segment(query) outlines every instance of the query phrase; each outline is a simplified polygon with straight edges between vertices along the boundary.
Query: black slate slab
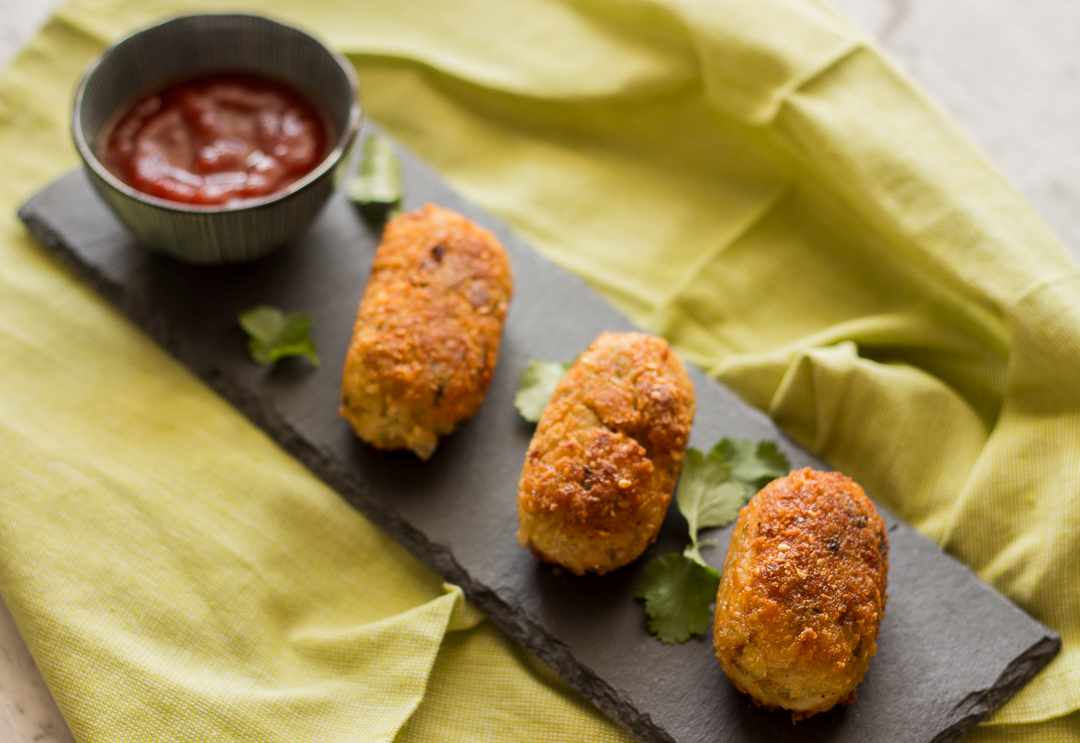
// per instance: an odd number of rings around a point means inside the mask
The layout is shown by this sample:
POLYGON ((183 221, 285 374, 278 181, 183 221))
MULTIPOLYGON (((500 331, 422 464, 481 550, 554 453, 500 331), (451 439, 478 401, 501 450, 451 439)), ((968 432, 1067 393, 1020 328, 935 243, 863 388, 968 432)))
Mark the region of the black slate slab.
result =
MULTIPOLYGON (((645 561, 685 545, 686 525, 673 507, 657 542, 641 560, 604 578, 579 578, 536 561, 516 544, 515 488, 532 430, 511 406, 517 378, 529 359, 572 360, 600 331, 631 329, 632 325, 578 279, 547 262, 494 219, 453 192, 434 172, 403 151, 409 207, 429 201, 454 209, 497 232, 512 257, 516 286, 498 367, 481 411, 424 463, 407 453, 380 453, 359 442, 337 412, 341 365, 379 236, 339 194, 303 238, 280 253, 246 266, 192 267, 141 249, 99 199, 81 170, 68 174, 31 199, 19 213, 30 230, 80 275, 343 496, 447 580, 462 586, 472 603, 642 741, 828 741, 897 743, 957 740, 1040 670, 1059 651, 1060 637, 1019 610, 910 527, 884 511, 890 541, 889 601, 875 657, 855 703, 792 725, 788 714, 758 709, 730 686, 713 656, 710 638, 698 637, 681 646, 664 646, 647 633, 642 605, 631 598, 645 561), (250 362, 235 318, 240 311, 261 302, 314 314, 313 335, 324 363, 317 371, 301 360, 286 361, 269 370, 250 362)), ((775 439, 796 466, 826 466, 788 440, 769 419, 693 368, 699 407, 691 444, 705 450, 724 435, 775 439)), ((720 566, 730 529, 723 529, 706 559, 720 566)))

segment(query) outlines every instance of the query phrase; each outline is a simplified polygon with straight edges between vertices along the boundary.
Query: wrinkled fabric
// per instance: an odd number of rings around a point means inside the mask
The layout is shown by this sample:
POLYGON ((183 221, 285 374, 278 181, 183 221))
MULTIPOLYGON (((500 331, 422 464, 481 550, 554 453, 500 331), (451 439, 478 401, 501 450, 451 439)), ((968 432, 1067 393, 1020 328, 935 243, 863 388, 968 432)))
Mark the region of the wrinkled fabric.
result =
MULTIPOLYGON (((692 358, 1065 639, 1059 657, 971 737, 978 741, 1080 740, 1080 460, 1080 273, 1042 222, 954 126, 839 13, 821 0, 542 0, 430 2, 275 0, 237 4, 310 29, 354 61, 367 113, 547 256, 585 279, 642 326, 664 335, 692 358)), ((70 97, 84 65, 108 43, 155 20, 205 7, 187 0, 77 0, 64 8, 0 79, 0 203, 0 493, 0 590, 79 741, 252 740, 629 740, 626 736, 360 516, 46 255, 14 219, 18 204, 76 162, 66 127, 70 97)))

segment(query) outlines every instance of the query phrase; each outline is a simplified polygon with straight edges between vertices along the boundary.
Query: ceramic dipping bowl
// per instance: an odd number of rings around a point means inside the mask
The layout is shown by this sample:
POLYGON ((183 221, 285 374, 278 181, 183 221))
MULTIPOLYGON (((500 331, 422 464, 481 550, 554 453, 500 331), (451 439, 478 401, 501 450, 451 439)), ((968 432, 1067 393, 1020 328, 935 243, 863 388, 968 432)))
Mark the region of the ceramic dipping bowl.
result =
POLYGON ((112 46, 90 65, 76 92, 72 125, 74 141, 93 184, 116 215, 146 247, 192 264, 235 263, 257 259, 288 243, 313 221, 332 193, 361 120, 357 78, 351 65, 308 33, 266 18, 248 14, 208 14, 177 17, 138 32, 112 46), (96 154, 106 131, 119 114, 143 96, 183 80, 221 73, 254 74, 281 83, 301 94, 323 116, 328 127, 328 153, 313 170, 281 190, 259 197, 221 205, 190 204, 149 195, 127 184, 103 165, 96 154))

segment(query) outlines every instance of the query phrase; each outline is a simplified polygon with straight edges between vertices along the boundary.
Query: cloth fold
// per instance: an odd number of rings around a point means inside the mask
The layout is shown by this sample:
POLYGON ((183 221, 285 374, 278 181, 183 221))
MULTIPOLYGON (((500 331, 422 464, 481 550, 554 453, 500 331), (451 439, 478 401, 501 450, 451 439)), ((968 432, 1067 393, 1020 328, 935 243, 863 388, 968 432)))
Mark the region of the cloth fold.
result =
MULTIPOLYGON (((443 173, 465 195, 502 218, 547 256, 580 275, 646 328, 662 334, 790 432, 1065 638, 1062 654, 972 737, 976 740, 1080 740, 1080 501, 1080 287, 1078 270, 1045 226, 954 126, 838 12, 822 0, 541 0, 432 2, 267 0, 234 4, 308 28, 348 55, 359 72, 366 112, 443 173)), ((76 0, 63 8, 0 79, 0 156, 10 175, 0 186, 0 510, 0 590, 79 741, 127 740, 624 740, 628 738, 512 642, 465 609, 461 599, 283 453, 33 244, 13 216, 18 203, 76 162, 66 127, 71 95, 83 67, 105 44, 155 20, 208 7, 190 0, 76 0)))

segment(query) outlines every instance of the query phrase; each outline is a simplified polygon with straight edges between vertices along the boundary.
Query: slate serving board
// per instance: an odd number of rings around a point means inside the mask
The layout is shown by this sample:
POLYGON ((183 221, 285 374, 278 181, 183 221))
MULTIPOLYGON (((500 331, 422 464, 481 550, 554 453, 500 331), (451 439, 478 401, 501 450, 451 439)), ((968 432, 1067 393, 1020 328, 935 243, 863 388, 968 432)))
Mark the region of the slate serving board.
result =
MULTIPOLYGON (((298 242, 259 262, 240 266, 194 267, 142 250, 109 211, 80 169, 66 175, 29 200, 18 213, 34 235, 166 348, 354 505, 445 579, 462 587, 471 602, 641 741, 812 741, 955 742, 1036 674, 1060 649, 1060 637, 1018 609, 928 540, 884 510, 890 542, 889 599, 875 657, 853 703, 792 726, 788 713, 760 710, 731 687, 714 658, 710 637, 698 637, 681 646, 664 646, 647 633, 642 605, 631 597, 646 561, 686 546, 686 523, 672 506, 657 543, 637 562, 608 576, 578 578, 558 568, 541 564, 516 544, 515 488, 533 428, 511 406, 519 374, 530 359, 571 360, 603 330, 632 330, 632 324, 575 277, 547 262, 495 219, 455 194, 434 172, 402 149, 408 209, 429 201, 461 212, 498 234, 511 256, 516 286, 497 369, 480 413, 443 443, 426 464, 410 454, 377 452, 360 442, 337 412, 341 366, 379 235, 339 193, 298 242), (267 369, 250 362, 236 318, 239 312, 260 302, 312 313, 313 335, 324 363, 319 370, 296 358, 267 369)), ((699 406, 690 445, 706 450, 724 435, 776 440, 795 466, 827 466, 788 440, 769 419, 693 368, 699 406)), ((712 534, 719 542, 705 557, 719 568, 731 527, 712 534)))

